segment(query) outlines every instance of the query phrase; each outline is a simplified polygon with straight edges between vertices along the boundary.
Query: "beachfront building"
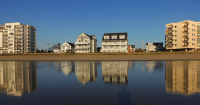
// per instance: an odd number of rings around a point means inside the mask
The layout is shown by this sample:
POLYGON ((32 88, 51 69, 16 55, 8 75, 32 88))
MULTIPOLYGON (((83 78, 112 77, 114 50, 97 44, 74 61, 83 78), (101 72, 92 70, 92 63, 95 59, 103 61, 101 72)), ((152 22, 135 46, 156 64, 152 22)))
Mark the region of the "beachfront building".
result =
POLYGON ((26 25, 19 23, 21 22, 17 22, 15 23, 5 23, 4 25, 0 25, 0 53, 36 53, 36 27, 30 25, 26 25))
POLYGON ((167 29, 166 29, 165 33, 166 32, 165 36, 166 36, 165 40, 166 46, 166 50, 175 51, 193 51, 199 49, 200 49, 200 22, 191 21, 189 20, 185 20, 187 21, 182 21, 182 22, 166 24, 167 29))
POLYGON ((61 45, 61 52, 64 53, 74 53, 75 48, 75 44, 73 43, 65 42, 65 43, 61 45))
POLYGON ((163 51, 163 43, 161 42, 157 42, 159 43, 146 43, 146 52, 156 52, 163 51))
POLYGON ((128 52, 131 53, 135 52, 135 45, 128 45, 128 52))
POLYGON ((77 37, 77 42, 75 42, 75 53, 92 53, 97 52, 97 40, 95 35, 89 35, 85 33, 83 33, 77 37))
POLYGON ((102 40, 102 47, 101 52, 126 52, 127 54, 128 50, 128 34, 126 33, 104 33, 102 40))

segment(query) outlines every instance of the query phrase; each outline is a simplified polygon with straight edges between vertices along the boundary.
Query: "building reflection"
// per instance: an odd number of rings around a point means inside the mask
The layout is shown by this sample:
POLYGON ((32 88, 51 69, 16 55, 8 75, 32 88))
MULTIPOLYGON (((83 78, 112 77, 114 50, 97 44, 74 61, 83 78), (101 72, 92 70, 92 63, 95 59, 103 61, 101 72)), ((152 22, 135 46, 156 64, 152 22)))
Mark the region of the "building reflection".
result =
POLYGON ((92 62, 88 61, 76 61, 75 64, 75 73, 77 77, 77 80, 83 84, 84 85, 89 82, 96 81, 97 73, 97 62, 93 62, 92 60, 92 62))
POLYGON ((130 67, 129 66, 129 62, 127 61, 103 61, 101 62, 102 66, 102 71, 103 79, 105 83, 112 83, 123 84, 127 84, 128 82, 128 71, 130 67))
POLYGON ((189 95, 193 94, 197 92, 200 92, 200 61, 166 61, 166 72, 165 76, 166 91, 173 94, 178 94, 189 95))
POLYGON ((145 62, 146 64, 146 72, 149 73, 163 72, 163 61, 149 61, 145 62))
POLYGON ((60 71, 62 71, 66 76, 70 74, 72 72, 73 72, 75 67, 74 62, 70 61, 64 61, 60 62, 54 62, 54 69, 60 71))
POLYGON ((37 76, 36 63, 34 62, 27 62, 9 61, 0 61, 0 93, 7 93, 7 95, 16 96, 20 97, 23 94, 28 93, 28 94, 37 89, 37 76))

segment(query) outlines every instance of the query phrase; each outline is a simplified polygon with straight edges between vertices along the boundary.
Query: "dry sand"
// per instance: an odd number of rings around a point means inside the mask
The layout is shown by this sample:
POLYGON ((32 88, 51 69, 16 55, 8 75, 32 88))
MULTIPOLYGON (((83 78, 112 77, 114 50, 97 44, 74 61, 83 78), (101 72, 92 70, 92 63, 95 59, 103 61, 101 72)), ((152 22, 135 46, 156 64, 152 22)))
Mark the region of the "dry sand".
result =
POLYGON ((125 60, 134 61, 151 60, 200 60, 200 54, 156 54, 152 55, 67 55, 62 56, 64 55, 20 55, 4 56, 0 56, 0 61, 33 61, 81 61, 85 60, 84 61, 88 60, 93 61, 97 61, 112 60, 116 61, 125 60))

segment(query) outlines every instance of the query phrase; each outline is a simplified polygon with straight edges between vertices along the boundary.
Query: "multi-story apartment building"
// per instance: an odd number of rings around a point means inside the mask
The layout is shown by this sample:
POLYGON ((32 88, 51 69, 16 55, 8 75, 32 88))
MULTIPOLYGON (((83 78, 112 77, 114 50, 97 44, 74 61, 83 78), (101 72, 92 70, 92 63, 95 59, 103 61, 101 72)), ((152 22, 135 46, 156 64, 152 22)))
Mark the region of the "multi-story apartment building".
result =
POLYGON ((199 94, 200 90, 200 65, 199 67, 200 62, 198 61, 166 61, 166 62, 165 78, 166 90, 168 93, 177 94, 189 95, 194 94, 198 92, 199 94))
POLYGON ((146 52, 154 52, 163 51, 163 43, 161 42, 157 43, 146 43, 146 52))
POLYGON ((101 52, 128 52, 128 34, 126 33, 104 33, 104 35, 102 39, 102 47, 101 52))
POLYGON ((189 20, 185 20, 187 21, 182 21, 182 22, 166 24, 166 26, 167 28, 165 32, 166 32, 165 36, 166 36, 165 40, 166 46, 166 50, 174 51, 178 50, 179 51, 183 50, 188 51, 193 51, 199 49, 200 49, 200 22, 191 21, 189 20))
POLYGON ((75 49, 75 53, 90 53, 97 52, 97 40, 95 35, 88 35, 84 33, 83 33, 78 37, 77 38, 77 42, 75 42, 75 46, 76 44, 75 49))
POLYGON ((21 22, 17 22, 15 23, 5 23, 5 25, 0 25, 0 53, 35 53, 36 51, 36 27, 34 27, 30 25, 26 25, 19 23, 21 22))

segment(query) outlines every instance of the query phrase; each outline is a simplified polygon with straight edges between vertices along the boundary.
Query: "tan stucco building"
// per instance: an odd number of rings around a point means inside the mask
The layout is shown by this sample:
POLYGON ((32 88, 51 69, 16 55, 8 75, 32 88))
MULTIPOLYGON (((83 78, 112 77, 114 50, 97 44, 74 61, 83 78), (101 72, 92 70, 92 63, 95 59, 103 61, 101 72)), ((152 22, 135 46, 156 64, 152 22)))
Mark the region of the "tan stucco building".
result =
POLYGON ((19 23, 21 22, 17 22, 15 23, 5 23, 4 25, 0 25, 0 53, 35 53, 36 51, 36 27, 34 27, 30 25, 26 25, 19 23))
POLYGON ((182 21, 182 22, 166 24, 166 26, 167 28, 165 32, 166 32, 165 37, 166 35, 165 42, 166 46, 166 50, 175 51, 194 51, 198 49, 200 49, 200 22, 191 21, 189 20, 185 20, 187 21, 182 21))

